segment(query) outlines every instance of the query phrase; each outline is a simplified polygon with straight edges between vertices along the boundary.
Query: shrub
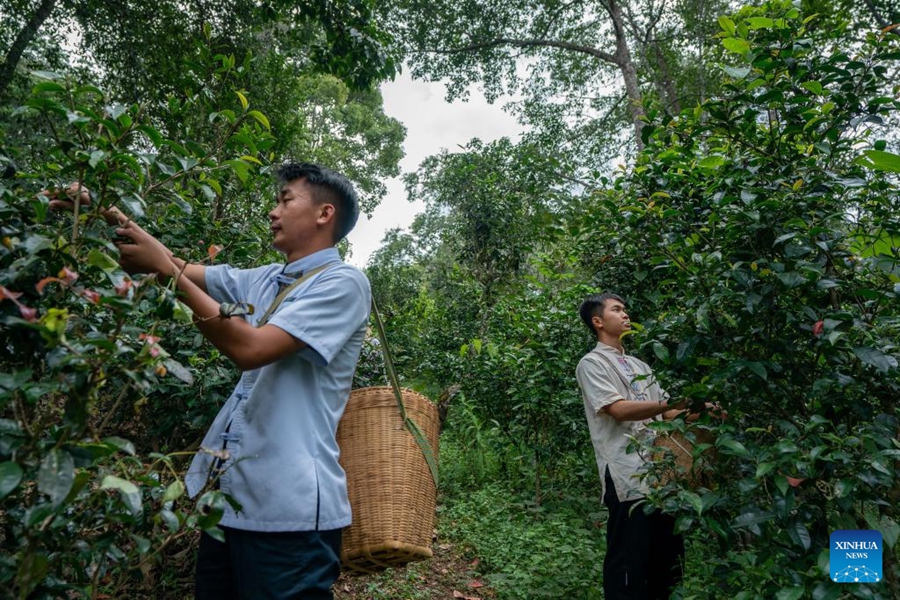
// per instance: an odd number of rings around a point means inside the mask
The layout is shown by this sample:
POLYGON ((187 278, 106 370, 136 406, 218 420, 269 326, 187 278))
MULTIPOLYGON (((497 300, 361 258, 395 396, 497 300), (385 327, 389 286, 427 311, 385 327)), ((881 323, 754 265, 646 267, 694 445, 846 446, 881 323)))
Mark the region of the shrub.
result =
POLYGON ((898 437, 897 396, 900 386, 897 357, 900 214, 897 203, 900 156, 888 151, 888 139, 878 125, 895 120, 900 107, 888 65, 900 57, 895 34, 871 33, 851 46, 828 37, 832 32, 811 33, 798 9, 786 2, 770 2, 722 20, 722 43, 738 64, 722 66, 727 77, 722 96, 672 118, 653 112, 644 133, 648 144, 633 172, 619 181, 617 191, 599 199, 607 220, 620 222, 614 251, 633 268, 627 286, 642 291, 638 299, 650 319, 640 341, 672 394, 698 402, 719 401, 731 416, 717 431, 718 462, 714 484, 694 491, 671 484, 654 495, 653 502, 679 514, 678 528, 710 532, 705 571, 720 597, 835 598, 848 591, 861 597, 896 597, 900 592, 900 577, 895 556, 900 528, 896 521, 898 437), (828 570, 829 533, 836 529, 880 529, 886 546, 884 585, 849 590, 830 581, 828 570))
MULTIPOLYGON (((192 238, 185 225, 204 221, 196 216, 231 190, 251 185, 262 154, 271 142, 265 117, 251 108, 243 93, 231 93, 235 107, 210 107, 200 95, 170 102, 169 111, 205 110, 197 138, 171 139, 155 128, 142 105, 123 106, 109 102, 100 89, 47 73, 38 74, 31 98, 16 114, 47 135, 47 153, 28 157, 28 170, 0 183, 0 365, 0 586, 21 598, 134 593, 134 580, 146 576, 167 549, 198 529, 221 535, 215 527, 228 499, 215 490, 188 502, 181 478, 182 456, 152 451, 154 445, 136 415, 153 398, 155 414, 182 414, 160 391, 185 396, 200 363, 215 363, 215 356, 197 359, 174 349, 194 346, 190 312, 155 278, 132 279, 119 269, 109 227, 98 214, 102 207, 117 204, 136 218, 146 215, 148 227, 169 225, 166 236, 192 238), (75 179, 92 190, 93 204, 76 207, 74 218, 48 212, 48 197, 38 191, 58 188, 75 179), (122 437, 124 431, 140 435, 139 444, 122 437)), ((235 59, 219 56, 210 70, 227 87, 235 59)))

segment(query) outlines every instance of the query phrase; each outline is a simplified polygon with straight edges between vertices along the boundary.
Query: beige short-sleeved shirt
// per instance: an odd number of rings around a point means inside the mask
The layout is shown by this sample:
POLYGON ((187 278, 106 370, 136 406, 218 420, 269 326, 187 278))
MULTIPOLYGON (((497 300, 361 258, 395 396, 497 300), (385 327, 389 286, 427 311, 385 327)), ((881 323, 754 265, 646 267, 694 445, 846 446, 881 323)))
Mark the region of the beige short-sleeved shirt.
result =
POLYGON ((648 364, 598 341, 597 346, 580 360, 576 370, 577 379, 582 392, 585 410, 604 495, 606 491, 605 471, 608 466, 620 502, 643 498, 648 492, 647 486, 638 478, 646 459, 638 452, 627 453, 630 437, 649 436, 655 435, 645 425, 652 420, 619 422, 601 410, 606 406, 620 400, 642 400, 653 401, 668 400, 668 396, 660 387, 648 364), (622 376, 615 372, 616 367, 632 384, 627 387, 622 376), (609 361, 597 353, 602 353, 609 361))

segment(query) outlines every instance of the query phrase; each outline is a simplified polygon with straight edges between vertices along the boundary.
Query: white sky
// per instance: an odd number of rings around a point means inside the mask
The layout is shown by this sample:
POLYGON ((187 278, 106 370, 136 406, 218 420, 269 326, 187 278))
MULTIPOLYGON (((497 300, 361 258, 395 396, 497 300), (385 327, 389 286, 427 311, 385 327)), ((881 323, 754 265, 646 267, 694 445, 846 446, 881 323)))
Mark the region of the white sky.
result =
MULTIPOLYGON (((407 135, 403 145, 406 156, 400 162, 401 172, 413 172, 426 157, 438 153, 445 148, 452 152, 476 137, 488 143, 504 136, 517 139, 523 128, 512 116, 502 111, 502 102, 488 104, 480 92, 473 89, 468 102, 456 101, 451 104, 445 101, 445 88, 444 84, 413 81, 405 71, 395 81, 382 84, 385 113, 403 123, 407 129, 407 135)), ((423 203, 409 203, 400 177, 386 181, 387 194, 369 220, 363 215, 355 228, 348 236, 352 252, 348 262, 363 268, 372 254, 380 245, 386 230, 396 227, 408 228, 415 215, 424 209, 423 203)))

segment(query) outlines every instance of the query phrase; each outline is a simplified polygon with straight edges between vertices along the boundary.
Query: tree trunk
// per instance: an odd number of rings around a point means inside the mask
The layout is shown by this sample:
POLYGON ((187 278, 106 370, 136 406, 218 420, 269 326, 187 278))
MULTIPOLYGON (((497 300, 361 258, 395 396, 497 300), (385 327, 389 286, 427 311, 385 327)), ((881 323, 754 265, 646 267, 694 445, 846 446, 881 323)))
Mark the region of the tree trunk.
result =
MULTIPOLYGON (((892 24, 891 21, 894 17, 893 10, 886 19, 872 0, 863 0, 876 23, 882 30, 892 24)), ((889 32, 895 35, 900 35, 900 31, 896 28, 889 32)))
POLYGON ((660 47, 659 41, 654 38, 650 43, 652 47, 658 71, 657 76, 662 93, 661 98, 665 103, 668 111, 673 114, 677 114, 681 112, 680 102, 668 64, 668 62, 660 47))
POLYGON ((57 0, 43 0, 24 26, 19 32, 9 50, 4 62, 0 67, 0 99, 4 96, 8 87, 12 80, 19 62, 25 50, 35 37, 40 27, 49 17, 55 7, 57 0))
POLYGON ((607 9, 613 22, 616 42, 615 62, 621 70, 629 104, 629 108, 635 132, 635 140, 638 151, 643 149, 641 134, 644 124, 643 120, 645 113, 635 67, 628 45, 624 24, 624 20, 621 8, 615 0, 608 0, 607 9))

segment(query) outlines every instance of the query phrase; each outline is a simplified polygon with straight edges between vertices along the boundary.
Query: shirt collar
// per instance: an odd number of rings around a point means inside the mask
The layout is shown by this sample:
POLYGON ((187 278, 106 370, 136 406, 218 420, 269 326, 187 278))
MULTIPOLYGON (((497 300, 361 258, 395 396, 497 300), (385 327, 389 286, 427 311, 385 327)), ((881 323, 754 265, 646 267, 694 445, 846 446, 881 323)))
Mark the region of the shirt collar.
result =
POLYGON ((300 277, 301 273, 313 269, 330 262, 340 261, 340 255, 336 247, 329 247, 306 256, 285 265, 281 272, 294 277, 300 277))
POLYGON ((598 341, 595 349, 596 351, 614 355, 618 357, 626 357, 624 350, 620 352, 619 350, 602 342, 598 341))

